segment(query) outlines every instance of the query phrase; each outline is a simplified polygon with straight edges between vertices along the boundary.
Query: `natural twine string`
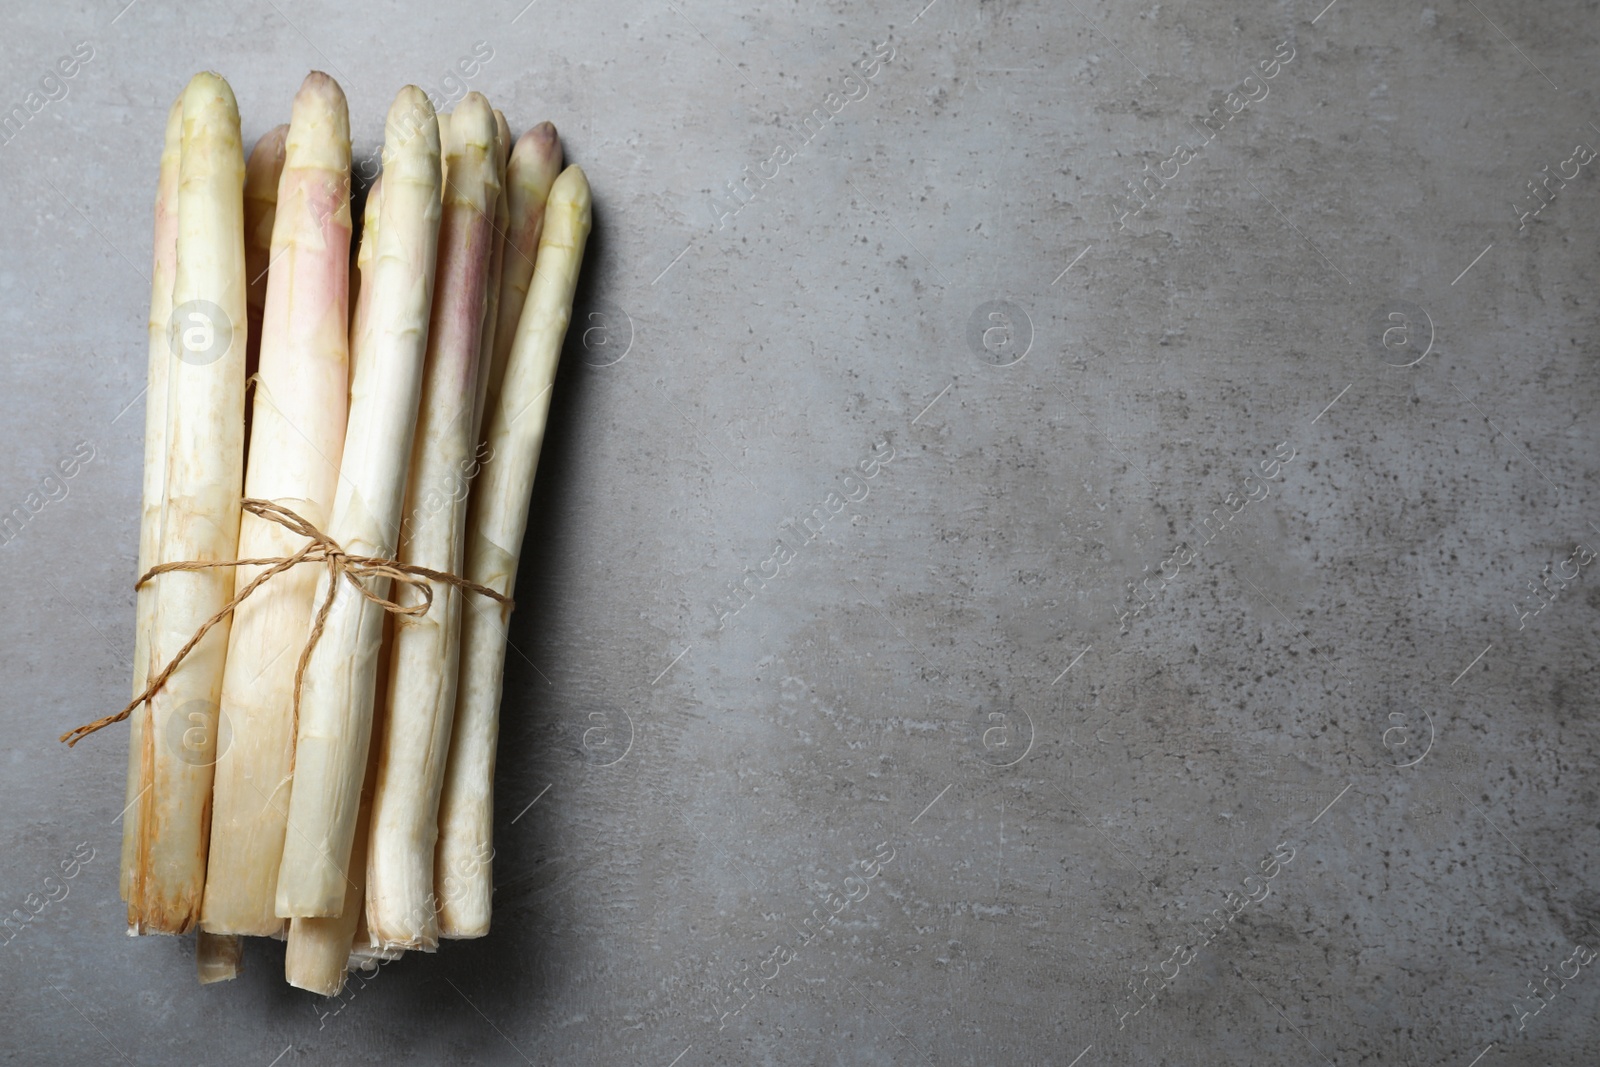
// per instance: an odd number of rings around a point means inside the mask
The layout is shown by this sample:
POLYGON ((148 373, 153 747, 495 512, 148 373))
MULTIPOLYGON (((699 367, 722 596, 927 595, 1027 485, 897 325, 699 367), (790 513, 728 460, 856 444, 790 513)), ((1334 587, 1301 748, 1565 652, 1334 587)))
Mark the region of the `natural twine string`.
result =
POLYGON ((249 565, 267 567, 199 628, 138 697, 117 713, 73 729, 59 738, 70 747, 87 735, 126 718, 160 689, 211 628, 224 619, 267 580, 300 563, 327 563, 329 576, 328 591, 317 612, 295 670, 292 713, 297 724, 303 677, 312 652, 322 634, 342 576, 362 596, 384 610, 398 615, 421 616, 432 606, 433 592, 429 580, 443 582, 461 590, 486 596, 512 609, 515 602, 490 588, 455 575, 385 557, 347 554, 333 539, 293 511, 271 501, 246 497, 241 503, 245 511, 279 524, 309 540, 303 548, 289 556, 218 561, 178 561, 155 565, 138 580, 136 588, 163 573, 249 565), (361 583, 360 578, 386 578, 419 590, 424 602, 409 606, 378 596, 361 583))

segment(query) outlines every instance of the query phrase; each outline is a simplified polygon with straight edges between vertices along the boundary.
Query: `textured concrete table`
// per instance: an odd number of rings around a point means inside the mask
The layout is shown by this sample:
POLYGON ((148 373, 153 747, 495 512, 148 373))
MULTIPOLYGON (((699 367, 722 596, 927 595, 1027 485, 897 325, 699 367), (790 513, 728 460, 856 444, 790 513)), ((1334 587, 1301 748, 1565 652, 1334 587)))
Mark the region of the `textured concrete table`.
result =
POLYGON ((115 3, 10 6, 5 37, 0 407, 5 749, 0 909, 28 914, 50 878, 68 894, 0 938, 1 1042, 11 1063, 975 1064, 1592 1064, 1600 1054, 1600 843, 1596 437, 1597 26, 1591 4, 1471 0, 1130 4, 949 1, 743 9, 708 1, 385 6, 382 14, 296 0, 115 3), (116 881, 125 738, 113 731, 67 751, 54 736, 120 705, 128 693, 151 210, 163 114, 189 72, 210 66, 233 82, 251 139, 281 120, 306 70, 328 70, 349 93, 360 154, 375 150, 387 101, 408 80, 448 98, 481 89, 521 128, 549 117, 596 187, 595 231, 539 478, 507 668, 492 936, 394 963, 329 1003, 283 985, 281 944, 253 942, 238 981, 198 988, 191 939, 125 938, 116 881))

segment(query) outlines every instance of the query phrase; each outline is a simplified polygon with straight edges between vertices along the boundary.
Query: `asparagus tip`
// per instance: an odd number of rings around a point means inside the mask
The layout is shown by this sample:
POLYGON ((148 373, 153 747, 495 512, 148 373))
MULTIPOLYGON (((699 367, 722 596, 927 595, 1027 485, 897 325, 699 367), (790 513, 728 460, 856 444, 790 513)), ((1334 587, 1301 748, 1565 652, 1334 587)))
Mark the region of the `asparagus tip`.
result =
MULTIPOLYGON (((195 74, 187 84, 182 99, 188 102, 199 102, 209 97, 220 101, 230 110, 237 112, 236 99, 229 83, 218 73, 211 71, 202 71, 195 74)), ((186 112, 190 109, 186 106, 186 112)))
POLYGON ((529 143, 547 151, 558 143, 558 136, 556 128, 550 121, 544 121, 526 131, 523 136, 529 143))
POLYGON ((538 199, 542 200, 561 170, 563 162, 563 155, 556 128, 552 123, 545 121, 527 131, 517 140, 507 169, 517 176, 512 180, 533 189, 543 190, 538 199))
POLYGON ((344 95, 342 88, 336 80, 325 72, 317 70, 311 70, 307 75, 301 85, 299 92, 314 92, 330 94, 342 99, 344 95))

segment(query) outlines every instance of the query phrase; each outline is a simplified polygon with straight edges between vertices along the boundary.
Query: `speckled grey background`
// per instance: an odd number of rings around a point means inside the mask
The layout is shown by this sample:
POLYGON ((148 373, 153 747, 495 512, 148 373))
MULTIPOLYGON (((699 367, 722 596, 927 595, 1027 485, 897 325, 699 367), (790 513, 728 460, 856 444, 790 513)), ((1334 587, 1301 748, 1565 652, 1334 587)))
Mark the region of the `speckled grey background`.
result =
POLYGON ((1600 145, 1595 3, 1492 0, 1127 3, 951 0, 742 8, 711 2, 320 5, 289 0, 196 4, 6 4, 0 103, 24 108, 4 137, 0 509, 28 515, 0 549, 5 777, 0 787, 0 910, 21 909, 81 843, 71 890, 0 944, 0 1044, 16 1064, 535 1064, 1584 1065, 1600 1059, 1600 968, 1574 947, 1600 949, 1595 638, 1600 620, 1595 434, 1598 183, 1575 145, 1600 145), (479 40, 494 53, 472 81, 521 128, 548 117, 595 187, 595 231, 557 391, 517 596, 497 785, 496 915, 491 937, 394 963, 332 1003, 283 985, 281 944, 253 942, 238 981, 198 988, 190 939, 126 939, 115 885, 125 736, 113 730, 68 752, 54 736, 126 700, 139 484, 150 218, 163 115, 190 71, 213 67, 235 86, 250 140, 280 120, 307 69, 330 71, 349 93, 359 152, 375 149, 388 99, 407 80, 433 90, 479 40), (40 80, 82 41, 94 52, 64 84, 40 80), (1148 207, 1118 197, 1149 172, 1148 207), (844 79, 877 50, 871 81, 844 79))

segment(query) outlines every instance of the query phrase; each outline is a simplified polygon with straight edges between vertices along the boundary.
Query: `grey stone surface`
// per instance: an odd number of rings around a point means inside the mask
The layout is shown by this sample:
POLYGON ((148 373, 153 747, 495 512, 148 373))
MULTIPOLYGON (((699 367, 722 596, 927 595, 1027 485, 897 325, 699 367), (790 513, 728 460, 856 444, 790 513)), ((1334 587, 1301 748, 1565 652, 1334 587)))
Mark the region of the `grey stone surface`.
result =
POLYGON ((0 947, 6 1063, 1060 1064, 1592 1064, 1600 1057, 1600 978, 1573 947, 1600 948, 1595 645, 1600 571, 1552 579, 1596 529, 1596 182, 1591 164, 1535 202, 1527 186, 1600 141, 1593 3, 1049 3, 1003 0, 739 7, 709 3, 355 4, 7 4, 0 92, 18 104, 79 41, 94 52, 3 144, 0 508, 41 506, 0 550, 5 589, 0 910, 20 909, 80 843, 93 852, 69 890, 0 947), (193 69, 216 68, 234 85, 251 139, 281 120, 305 71, 329 70, 350 95, 358 152, 375 149, 387 100, 407 80, 434 90, 480 39, 494 54, 473 81, 520 128, 551 118, 596 188, 595 229, 539 479, 512 635, 497 788, 496 918, 490 938, 399 961, 330 1004, 283 985, 281 944, 253 941, 239 981, 198 988, 190 939, 124 937, 116 875, 125 737, 113 731, 68 751, 54 737, 127 699, 139 482, 151 202, 165 108, 193 69), (1112 205, 1149 166, 1151 205, 1118 223, 1112 205), (866 83, 844 79, 881 41, 892 54, 866 83), (1201 916, 1260 893, 1213 937, 1201 916), (725 188, 751 167, 745 204, 725 188))

